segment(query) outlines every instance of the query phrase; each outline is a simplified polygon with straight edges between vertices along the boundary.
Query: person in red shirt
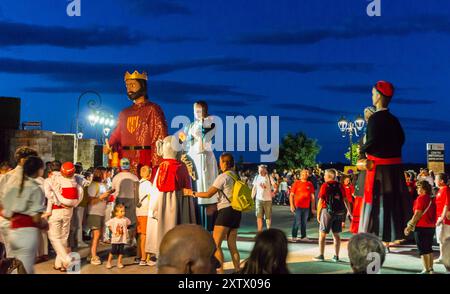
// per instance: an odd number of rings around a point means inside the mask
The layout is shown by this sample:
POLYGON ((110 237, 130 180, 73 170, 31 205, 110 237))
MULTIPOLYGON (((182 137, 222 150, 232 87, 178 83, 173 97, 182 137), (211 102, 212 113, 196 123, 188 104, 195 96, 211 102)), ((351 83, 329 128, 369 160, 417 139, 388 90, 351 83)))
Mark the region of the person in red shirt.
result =
MULTIPOLYGON (((344 175, 341 180, 341 184, 343 185, 345 193, 345 197, 346 197, 350 205, 351 209, 352 212, 353 210, 353 203, 354 201, 353 196, 355 189, 354 185, 352 183, 351 175, 344 175)), ((345 228, 345 219, 342 224, 343 228, 345 228)))
POLYGON ((405 235, 407 236, 414 232, 414 235, 419 252, 423 262, 424 270, 420 273, 425 274, 430 274, 434 273, 433 266, 433 253, 432 246, 435 232, 436 222, 436 206, 435 199, 431 197, 432 193, 432 188, 429 182, 423 180, 417 183, 418 196, 414 203, 413 210, 414 214, 412 218, 408 223, 404 231, 405 235))
POLYGON ((408 189, 409 195, 410 193, 411 198, 415 200, 417 197, 417 191, 415 177, 413 173, 409 171, 406 171, 405 173, 405 177, 406 185, 408 189))
POLYGON ((447 185, 448 180, 448 176, 444 173, 438 173, 435 179, 435 183, 439 190, 436 195, 436 213, 437 217, 436 228, 436 234, 437 240, 440 246, 440 254, 439 258, 434 263, 442 263, 443 251, 442 246, 445 240, 450 237, 450 215, 449 211, 450 201, 450 189, 447 185))
POLYGON ((313 184, 308 180, 309 175, 309 171, 307 169, 303 169, 300 174, 300 180, 296 180, 293 185, 290 192, 290 210, 295 216, 292 228, 292 235, 293 241, 297 241, 298 230, 300 224, 301 234, 301 240, 307 240, 306 229, 310 206, 313 205, 312 212, 314 215, 315 211, 315 197, 314 199, 315 192, 313 184))
POLYGON ((351 176, 349 175, 344 175, 342 178, 342 183, 344 188, 345 194, 346 197, 349 203, 353 203, 353 194, 355 189, 354 186, 351 181, 351 176))
POLYGON ((335 262, 339 262, 339 254, 341 241, 340 234, 342 231, 342 222, 348 214, 351 217, 350 205, 345 195, 344 187, 338 182, 336 180, 337 171, 333 169, 329 169, 325 171, 324 178, 325 182, 321 187, 319 193, 319 197, 317 219, 320 225, 319 242, 320 255, 314 258, 315 261, 324 261, 324 254, 326 237, 331 230, 333 234, 334 245, 335 251, 335 255, 332 260, 335 262))

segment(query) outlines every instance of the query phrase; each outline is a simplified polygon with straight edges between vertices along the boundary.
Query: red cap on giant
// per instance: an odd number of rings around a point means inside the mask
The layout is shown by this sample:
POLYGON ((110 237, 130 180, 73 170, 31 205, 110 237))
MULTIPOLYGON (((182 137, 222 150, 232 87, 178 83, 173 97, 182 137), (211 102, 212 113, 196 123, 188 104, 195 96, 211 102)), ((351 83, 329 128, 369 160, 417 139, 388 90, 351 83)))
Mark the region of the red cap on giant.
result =
POLYGON ((376 90, 386 97, 392 97, 394 94, 394 87, 392 83, 385 81, 378 81, 375 86, 376 90))

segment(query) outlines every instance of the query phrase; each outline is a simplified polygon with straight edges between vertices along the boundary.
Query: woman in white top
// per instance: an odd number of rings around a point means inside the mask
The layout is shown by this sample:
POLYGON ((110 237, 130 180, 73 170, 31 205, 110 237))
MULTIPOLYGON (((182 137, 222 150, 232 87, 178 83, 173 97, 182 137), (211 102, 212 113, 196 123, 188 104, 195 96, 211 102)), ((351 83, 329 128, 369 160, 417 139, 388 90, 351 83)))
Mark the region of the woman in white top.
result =
POLYGON ((103 170, 100 168, 96 168, 93 173, 93 179, 91 183, 88 188, 88 198, 89 196, 88 208, 87 225, 92 232, 91 251, 91 256, 90 263, 94 265, 100 265, 101 261, 97 253, 97 249, 99 242, 102 230, 104 226, 105 222, 105 215, 107 203, 108 199, 115 190, 108 190, 104 182, 105 179, 103 170))
POLYGON ((39 157, 31 156, 26 161, 23 167, 23 173, 21 183, 7 188, 5 195, 2 201, 3 207, 2 213, 4 217, 11 220, 11 227, 9 238, 11 249, 11 255, 22 262, 28 274, 34 274, 34 264, 39 242, 40 229, 48 228, 48 223, 40 217, 45 210, 43 192, 36 179, 43 176, 44 170, 44 163, 39 157))
POLYGON ((226 239, 228 244, 228 248, 230 251, 233 264, 236 271, 240 271, 240 256, 238 251, 236 242, 238 229, 240 225, 241 217, 241 212, 234 210, 231 206, 230 198, 232 198, 234 182, 233 177, 237 178, 237 174, 233 171, 234 165, 234 159, 231 153, 223 153, 220 157, 220 168, 222 172, 216 179, 207 192, 199 192, 185 191, 189 194, 195 197, 204 198, 209 198, 217 194, 218 196, 218 204, 217 202, 218 213, 213 232, 213 238, 216 244, 217 251, 216 249, 215 257, 220 261, 220 269, 218 269, 218 273, 224 273, 223 265, 224 261, 223 253, 221 247, 222 241, 226 239))

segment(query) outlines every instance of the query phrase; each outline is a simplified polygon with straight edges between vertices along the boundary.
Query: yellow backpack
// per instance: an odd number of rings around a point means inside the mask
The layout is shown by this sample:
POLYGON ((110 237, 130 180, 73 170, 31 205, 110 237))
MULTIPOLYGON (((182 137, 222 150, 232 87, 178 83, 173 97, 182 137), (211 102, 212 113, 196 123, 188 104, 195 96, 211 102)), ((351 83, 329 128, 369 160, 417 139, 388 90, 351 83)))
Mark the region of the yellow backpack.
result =
POLYGON ((236 175, 229 171, 225 173, 234 180, 233 193, 231 200, 222 192, 230 203, 234 210, 244 212, 252 210, 254 207, 254 201, 251 194, 251 190, 246 183, 239 179, 236 175))

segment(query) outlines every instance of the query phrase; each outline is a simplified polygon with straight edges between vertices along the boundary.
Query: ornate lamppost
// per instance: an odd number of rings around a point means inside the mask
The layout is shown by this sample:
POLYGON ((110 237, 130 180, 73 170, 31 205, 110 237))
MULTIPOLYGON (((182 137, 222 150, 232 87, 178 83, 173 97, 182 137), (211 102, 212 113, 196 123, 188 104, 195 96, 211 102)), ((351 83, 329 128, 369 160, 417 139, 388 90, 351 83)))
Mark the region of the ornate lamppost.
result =
POLYGON ((347 121, 343 116, 338 122, 338 126, 342 134, 342 136, 344 139, 347 135, 349 139, 350 149, 350 165, 354 164, 353 163, 353 154, 352 150, 353 142, 353 135, 354 135, 359 138, 359 133, 364 127, 365 123, 364 118, 360 115, 353 121, 347 121))
POLYGON ((82 98, 89 94, 95 96, 89 100, 88 100, 87 104, 90 109, 95 110, 93 109, 98 109, 101 107, 102 101, 101 95, 97 92, 92 90, 88 90, 80 94, 77 101, 76 125, 75 145, 74 156, 74 162, 78 162, 78 141, 83 138, 83 132, 81 131, 79 117, 80 110, 80 106, 82 98))
POLYGON ((93 112, 88 116, 88 120, 89 122, 92 127, 96 127, 97 126, 102 128, 102 138, 105 138, 109 136, 112 128, 114 127, 115 123, 116 123, 113 115, 109 113, 102 110, 98 110, 94 112, 93 112))

